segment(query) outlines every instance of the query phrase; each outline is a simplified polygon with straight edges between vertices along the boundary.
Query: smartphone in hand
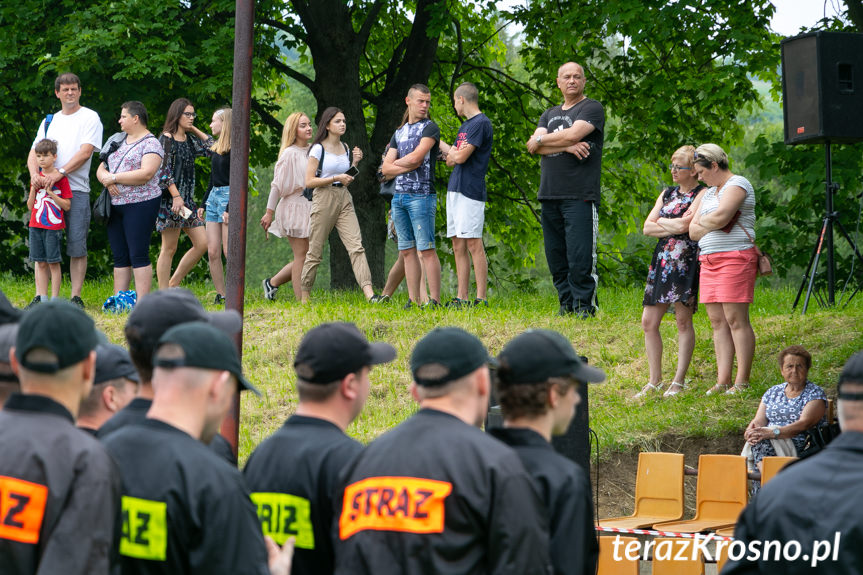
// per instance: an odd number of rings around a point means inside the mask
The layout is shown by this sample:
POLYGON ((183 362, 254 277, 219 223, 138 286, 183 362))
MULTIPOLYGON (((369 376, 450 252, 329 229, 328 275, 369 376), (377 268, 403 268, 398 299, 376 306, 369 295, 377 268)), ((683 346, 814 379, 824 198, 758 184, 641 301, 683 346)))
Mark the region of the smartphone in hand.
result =
POLYGON ((355 178, 359 175, 359 171, 356 166, 351 166, 345 173, 350 176, 354 178, 355 178))
POLYGON ((183 206, 179 213, 179 215, 184 219, 188 219, 192 214, 192 210, 185 206, 183 206))

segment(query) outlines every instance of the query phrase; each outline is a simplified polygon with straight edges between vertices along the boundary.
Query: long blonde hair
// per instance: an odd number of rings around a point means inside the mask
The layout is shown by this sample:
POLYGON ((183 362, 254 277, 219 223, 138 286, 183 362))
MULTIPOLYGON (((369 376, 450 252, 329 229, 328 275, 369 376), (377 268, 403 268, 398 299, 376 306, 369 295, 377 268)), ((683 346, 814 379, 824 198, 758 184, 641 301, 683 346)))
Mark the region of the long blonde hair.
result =
POLYGON ((295 143, 298 128, 301 118, 308 115, 301 112, 294 112, 287 117, 283 129, 279 153, 279 157, 285 149, 291 146, 295 143))
POLYGON ((210 149, 221 156, 229 152, 231 148, 231 132, 232 112, 231 108, 221 108, 215 113, 220 115, 222 119, 222 128, 217 140, 210 149))

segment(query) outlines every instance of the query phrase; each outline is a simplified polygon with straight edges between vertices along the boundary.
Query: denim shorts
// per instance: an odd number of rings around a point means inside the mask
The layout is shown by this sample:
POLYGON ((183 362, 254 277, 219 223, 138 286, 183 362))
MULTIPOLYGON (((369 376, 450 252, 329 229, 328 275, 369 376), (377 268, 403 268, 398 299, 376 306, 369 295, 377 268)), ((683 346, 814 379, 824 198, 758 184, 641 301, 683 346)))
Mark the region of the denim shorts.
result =
POLYGON ((212 187, 205 206, 205 222, 211 222, 222 223, 222 214, 226 211, 228 204, 230 191, 229 186, 212 187))
POLYGON ((435 219, 437 204, 437 198, 435 194, 422 195, 396 193, 393 198, 391 204, 392 216, 398 240, 398 250, 407 250, 415 247, 420 251, 435 249, 435 219))
POLYGON ((57 263, 62 262, 61 243, 63 235, 63 230, 52 230, 41 228, 29 227, 29 258, 31 262, 36 262, 57 263))

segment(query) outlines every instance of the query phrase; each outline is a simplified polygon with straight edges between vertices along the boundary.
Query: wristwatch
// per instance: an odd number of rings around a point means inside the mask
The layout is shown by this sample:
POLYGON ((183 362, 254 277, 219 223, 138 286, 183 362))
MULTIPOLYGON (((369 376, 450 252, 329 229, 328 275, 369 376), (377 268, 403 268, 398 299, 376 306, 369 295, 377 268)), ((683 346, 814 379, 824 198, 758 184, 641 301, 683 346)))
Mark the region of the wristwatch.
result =
POLYGON ((773 431, 774 437, 778 438, 780 434, 780 430, 777 426, 776 428, 773 428, 773 431))
POLYGON ((58 168, 58 172, 65 177, 67 174, 66 170, 63 168, 58 168))

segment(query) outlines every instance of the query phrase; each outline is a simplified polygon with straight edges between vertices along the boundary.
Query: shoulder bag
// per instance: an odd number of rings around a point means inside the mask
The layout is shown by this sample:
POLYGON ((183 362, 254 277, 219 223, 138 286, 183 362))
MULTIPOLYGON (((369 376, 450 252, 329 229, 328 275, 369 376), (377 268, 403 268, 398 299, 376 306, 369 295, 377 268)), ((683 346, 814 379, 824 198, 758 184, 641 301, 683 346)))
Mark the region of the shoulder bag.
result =
POLYGON ((768 276, 773 274, 772 262, 770 256, 762 252, 757 246, 749 233, 738 221, 737 224, 744 232, 749 239, 753 244, 758 260, 757 275, 762 276, 768 276))

